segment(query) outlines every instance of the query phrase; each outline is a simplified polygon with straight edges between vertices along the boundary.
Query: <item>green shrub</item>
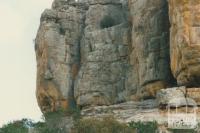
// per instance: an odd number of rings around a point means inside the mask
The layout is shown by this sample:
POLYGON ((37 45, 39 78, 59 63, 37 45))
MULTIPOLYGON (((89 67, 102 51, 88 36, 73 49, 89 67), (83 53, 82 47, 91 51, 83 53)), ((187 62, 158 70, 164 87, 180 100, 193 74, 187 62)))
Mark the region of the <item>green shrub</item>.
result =
POLYGON ((34 129, 39 133, 64 133, 62 130, 62 129, 54 127, 50 127, 47 123, 39 122, 35 124, 34 125, 34 129))
POLYGON ((36 128, 39 133, 66 133, 66 132, 62 124, 62 119, 65 117, 72 116, 74 120, 80 119, 80 110, 78 108, 74 108, 74 109, 63 110, 61 109, 55 112, 51 112, 44 114, 45 122, 46 123, 37 123, 35 126, 35 130, 36 128))
POLYGON ((130 122, 129 125, 129 127, 133 128, 137 130, 137 133, 156 133, 158 127, 157 126, 157 122, 130 122))
POLYGON ((73 133, 135 133, 135 130, 129 127, 125 124, 122 124, 116 121, 114 118, 110 117, 106 117, 106 118, 100 120, 100 119, 93 118, 78 120, 75 124, 75 131, 74 129, 73 133))
POLYGON ((60 119, 60 118, 68 116, 72 116, 75 120, 78 119, 80 119, 81 114, 80 116, 80 110, 77 108, 71 108, 66 110, 61 109, 57 111, 53 112, 49 112, 45 114, 44 115, 46 121, 48 121, 55 120, 53 121, 58 120, 60 119))
POLYGON ((28 128, 32 128, 39 133, 66 133, 65 129, 62 127, 64 126, 61 120, 63 117, 72 116, 74 117, 74 127, 72 133, 156 133, 157 129, 157 123, 155 122, 132 122, 127 125, 119 122, 117 121, 112 117, 106 117, 102 119, 92 118, 85 119, 81 119, 80 115, 80 111, 77 109, 74 110, 60 111, 45 114, 46 122, 42 122, 34 123, 30 120, 24 119, 20 121, 15 121, 6 125, 5 125, 1 128, 0 129, 0 133, 28 133, 28 128), (59 121, 60 123, 62 125, 59 125, 59 121))
POLYGON ((28 133, 28 127, 32 125, 32 121, 31 121, 27 119, 23 119, 23 120, 14 121, 6 125, 5 125, 1 128, 0 129, 0 133, 28 133))

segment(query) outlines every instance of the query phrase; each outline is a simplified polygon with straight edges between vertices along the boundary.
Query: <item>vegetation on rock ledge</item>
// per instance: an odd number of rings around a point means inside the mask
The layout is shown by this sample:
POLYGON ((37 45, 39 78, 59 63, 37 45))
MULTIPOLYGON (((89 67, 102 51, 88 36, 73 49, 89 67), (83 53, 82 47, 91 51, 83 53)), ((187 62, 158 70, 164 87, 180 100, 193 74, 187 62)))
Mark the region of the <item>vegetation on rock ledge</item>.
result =
MULTIPOLYGON (((101 119, 97 118, 94 118, 80 119, 79 113, 75 113, 77 114, 73 114, 75 119, 74 120, 74 125, 71 132, 69 133, 156 133, 158 130, 158 126, 157 122, 131 122, 127 124, 121 123, 116 120, 112 117, 106 117, 101 119)), ((61 121, 59 119, 64 116, 65 117, 66 116, 66 112, 59 111, 59 112, 50 113, 45 115, 49 119, 46 119, 46 122, 42 122, 34 123, 33 121, 26 119, 24 119, 20 121, 15 121, 6 125, 5 125, 1 128, 0 129, 0 133, 66 133, 66 130, 61 127, 60 128, 57 124, 61 121)), ((171 131, 174 133, 179 133, 180 131, 176 130, 171 131)), ((190 133, 197 133, 194 131, 190 131, 190 133)), ((184 133, 182 129, 180 133, 184 133)))
MULTIPOLYGON (((76 119, 74 121, 74 126, 71 132, 74 133, 137 133, 145 133, 145 131, 154 131, 156 127, 154 124, 157 124, 155 123, 142 124, 141 122, 137 123, 132 122, 127 125, 128 124, 121 123, 117 121, 112 117, 106 117, 102 119, 94 118, 83 119, 79 119, 77 117, 78 112, 74 117, 78 119, 76 119)), ((64 112, 59 111, 59 112, 50 113, 45 115, 49 119, 46 119, 46 123, 42 122, 35 123, 30 120, 24 119, 20 121, 15 121, 4 126, 0 129, 0 133, 29 133, 29 130, 32 129, 34 130, 34 133, 65 133, 67 132, 63 130, 63 128, 58 127, 58 123, 60 118, 64 116, 64 112)), ((150 133, 152 132, 147 132, 150 133)))

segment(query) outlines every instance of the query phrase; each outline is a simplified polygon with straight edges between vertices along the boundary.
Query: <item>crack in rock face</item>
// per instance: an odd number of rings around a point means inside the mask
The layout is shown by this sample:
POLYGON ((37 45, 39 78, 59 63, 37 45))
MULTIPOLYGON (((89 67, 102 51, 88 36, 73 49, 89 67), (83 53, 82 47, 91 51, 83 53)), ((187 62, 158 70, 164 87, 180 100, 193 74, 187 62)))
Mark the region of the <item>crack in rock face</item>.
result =
MULTIPOLYGON (((36 38, 35 46, 37 61, 37 90, 36 92, 38 103, 43 113, 58 111, 62 109, 66 110, 72 108, 80 107, 82 109, 98 106, 108 106, 133 101, 155 99, 158 92, 162 89, 178 86, 194 87, 198 88, 200 81, 199 61, 200 53, 199 24, 200 26, 200 2, 196 0, 193 1, 177 0, 148 0, 54 0, 51 9, 47 9, 42 13, 40 25, 36 38)), ((197 89, 193 89, 188 94, 192 98, 197 89)))

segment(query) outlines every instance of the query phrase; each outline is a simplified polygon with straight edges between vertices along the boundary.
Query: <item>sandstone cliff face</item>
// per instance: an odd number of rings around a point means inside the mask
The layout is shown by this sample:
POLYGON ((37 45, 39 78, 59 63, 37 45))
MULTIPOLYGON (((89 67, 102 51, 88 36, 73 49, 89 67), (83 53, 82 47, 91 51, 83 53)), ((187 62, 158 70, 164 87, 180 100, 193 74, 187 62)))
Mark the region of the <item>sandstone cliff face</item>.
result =
MULTIPOLYGON (((61 108, 66 109, 78 106, 84 109, 88 107, 118 104, 124 102, 137 101, 143 99, 151 99, 156 97, 156 93, 161 89, 169 87, 181 85, 197 87, 199 83, 199 56, 200 50, 198 45, 199 41, 199 8, 200 2, 196 1, 172 0, 133 0, 81 0, 77 1, 73 0, 54 0, 52 9, 46 9, 41 16, 41 22, 36 39, 37 70, 37 97, 40 108, 44 113, 58 110, 61 108), (168 6, 169 8, 169 16, 168 13, 168 6), (178 85, 176 83, 177 79, 178 85)), ((191 89, 188 94, 192 97, 196 89, 191 89)))
POLYGON ((169 45, 169 26, 168 9, 168 5, 166 0, 129 0, 130 16, 132 24, 132 34, 131 36, 132 40, 131 44, 132 48, 130 55, 130 63, 133 67, 132 72, 133 80, 137 82, 131 85, 131 87, 138 85, 138 89, 139 95, 142 95, 142 97, 154 97, 156 93, 159 89, 165 88, 173 85, 173 78, 170 70, 169 45))
POLYGON ((78 105, 82 106, 95 105, 110 105, 119 102, 124 101, 125 83, 125 77, 128 54, 129 36, 129 32, 127 21, 127 8, 124 8, 120 2, 116 0, 111 3, 108 1, 103 1, 92 4, 89 3, 88 9, 85 14, 85 25, 84 30, 83 37, 80 44, 81 52, 81 68, 79 74, 75 83, 75 95, 74 95, 78 105))
POLYGON ((37 96, 39 105, 44 113, 45 112, 54 111, 60 108, 65 108, 73 107, 76 102, 79 106, 96 105, 108 105, 123 101, 125 100, 125 82, 126 70, 128 59, 129 31, 129 26, 127 22, 128 16, 128 9, 126 6, 127 2, 122 2, 118 0, 114 0, 96 1, 92 0, 77 2, 73 1, 55 0, 52 6, 52 9, 45 10, 41 18, 41 23, 36 40, 36 50, 38 66, 37 89, 37 96))
POLYGON ((36 40, 36 44, 37 64, 38 68, 37 77, 37 97, 40 108, 41 107, 42 112, 55 111, 59 108, 67 108, 74 105, 74 82, 79 70, 80 64, 80 41, 82 37, 83 30, 84 24, 84 14, 83 16, 84 11, 81 7, 77 8, 73 6, 69 5, 63 4, 63 6, 59 6, 60 2, 55 1, 53 5, 53 9, 45 10, 41 18, 41 23, 36 40))
POLYGON ((200 82, 200 70, 199 72, 200 67, 199 62, 200 54, 200 45, 199 47, 200 39, 200 28, 199 30, 200 22, 200 1, 196 0, 186 1, 187 0, 180 1, 182 0, 169 0, 169 10, 171 25, 170 45, 171 45, 170 53, 171 57, 171 66, 173 74, 176 78, 178 82, 179 85, 193 86, 198 86, 200 82))
POLYGON ((173 79, 170 71, 169 46, 169 26, 167 12, 167 4, 166 0, 158 0, 146 1, 132 0, 128 1, 124 0, 101 0, 97 1, 93 0, 83 0, 78 2, 71 0, 55 0, 51 9, 45 10, 41 18, 41 23, 36 40, 36 50, 38 66, 37 91, 38 104, 43 112, 55 111, 60 108, 68 108, 77 105, 81 107, 96 105, 110 105, 131 100, 136 100, 139 98, 144 98, 155 97, 156 91, 171 85, 173 79))

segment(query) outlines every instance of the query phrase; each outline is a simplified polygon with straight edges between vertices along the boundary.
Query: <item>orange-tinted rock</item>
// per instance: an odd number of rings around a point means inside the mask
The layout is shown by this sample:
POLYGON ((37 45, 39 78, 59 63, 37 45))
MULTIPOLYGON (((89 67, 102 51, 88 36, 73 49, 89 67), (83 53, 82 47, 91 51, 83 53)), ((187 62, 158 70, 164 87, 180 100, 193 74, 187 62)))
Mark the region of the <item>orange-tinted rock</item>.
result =
POLYGON ((79 47, 80 36, 82 29, 82 22, 83 18, 81 10, 72 6, 68 6, 70 7, 64 12, 60 11, 60 9, 49 9, 44 11, 41 18, 41 22, 36 39, 36 46, 35 44, 37 59, 37 95, 38 103, 43 113, 55 111, 61 109, 67 109, 70 107, 74 107, 75 105, 73 93, 74 85, 74 81, 78 73, 79 65, 80 51, 79 47), (67 12, 73 12, 73 15, 67 16, 70 14, 67 12))
POLYGON ((200 105, 200 88, 187 88, 186 92, 187 91, 186 93, 187 97, 191 98, 198 104, 196 105, 200 105))
POLYGON ((171 67, 174 76, 177 80, 179 85, 193 86, 197 86, 200 85, 200 31, 200 1, 198 0, 169 0, 169 13, 171 25, 170 42, 171 67))

